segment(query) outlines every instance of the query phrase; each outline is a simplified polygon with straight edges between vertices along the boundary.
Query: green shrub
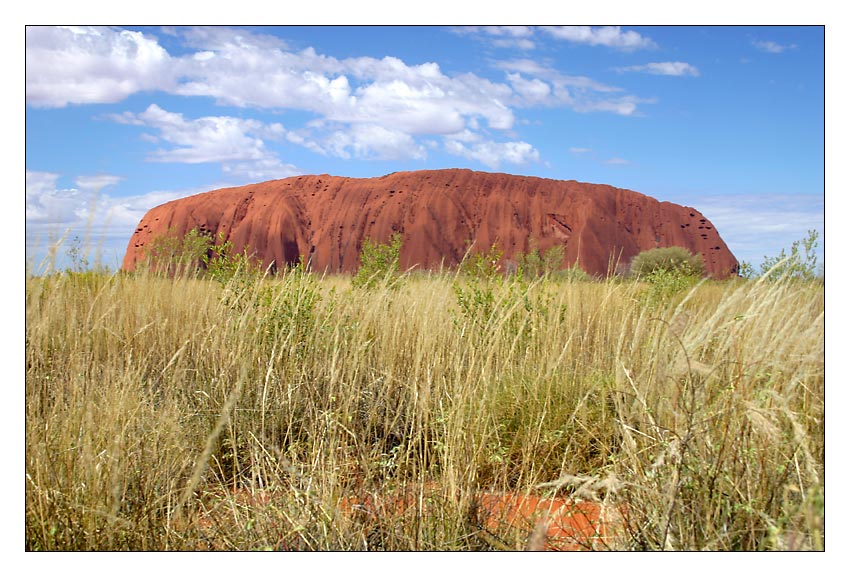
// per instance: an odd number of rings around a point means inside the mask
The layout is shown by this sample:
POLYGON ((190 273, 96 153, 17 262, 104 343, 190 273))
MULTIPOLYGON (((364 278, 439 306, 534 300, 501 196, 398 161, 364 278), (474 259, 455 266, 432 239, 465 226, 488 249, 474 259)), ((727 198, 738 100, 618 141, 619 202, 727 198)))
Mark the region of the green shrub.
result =
POLYGON ((584 270, 578 266, 576 262, 572 267, 564 269, 557 270, 551 273, 552 278, 559 281, 586 282, 593 280, 591 276, 584 270))
POLYGON ((633 258, 631 265, 631 277, 651 285, 642 296, 648 304, 652 306, 664 305, 675 295, 696 285, 705 274, 705 266, 701 255, 693 255, 686 249, 682 247, 668 247, 652 249, 642 252, 633 258))
POLYGON ((486 253, 475 253, 469 252, 460 265, 460 271, 464 274, 471 277, 484 279, 496 277, 500 270, 500 263, 503 253, 495 242, 486 253))
POLYGON ((813 280, 822 276, 822 264, 819 268, 815 250, 818 245, 819 233, 815 230, 809 230, 808 235, 805 239, 794 241, 790 249, 790 254, 786 255, 784 247, 775 257, 765 257, 759 268, 759 273, 756 273, 755 267, 750 262, 742 262, 739 267, 739 275, 745 278, 752 278, 758 276, 764 277, 770 280, 777 280, 781 278, 786 278, 800 280, 813 280))
POLYGON ((563 245, 554 245, 548 249, 543 253, 540 252, 535 239, 529 238, 529 251, 525 254, 521 254, 517 256, 517 274, 529 277, 537 277, 554 273, 562 268, 564 259, 564 249, 563 245))
POLYGON ((698 254, 694 255, 683 247, 673 246, 644 251, 634 257, 631 262, 631 276, 638 278, 645 278, 658 271, 666 272, 689 277, 703 277, 706 271, 702 256, 698 254))
POLYGON ((240 273, 251 277, 258 276, 262 273, 259 261, 250 255, 246 246, 241 253, 234 253, 231 240, 225 241, 224 233, 219 233, 220 244, 215 244, 211 242, 201 258, 207 276, 225 285, 240 273))
POLYGON ((400 266, 400 254, 402 246, 401 234, 395 233, 388 244, 374 243, 369 237, 364 240, 360 256, 360 267, 352 279, 352 285, 356 287, 372 288, 383 282, 389 284, 399 276, 400 266))
POLYGON ((643 294, 644 302, 652 306, 663 306, 669 303, 675 295, 693 287, 700 281, 699 277, 686 274, 678 270, 667 270, 658 268, 639 279, 650 284, 649 289, 643 294))
POLYGON ((258 261, 249 254, 249 250, 246 246, 241 253, 234 253, 231 240, 225 241, 224 233, 219 233, 219 244, 215 243, 211 235, 194 228, 181 237, 172 230, 156 238, 148 245, 145 255, 145 263, 150 270, 172 276, 205 276, 226 285, 238 272, 252 275, 262 273, 258 261))
POLYGON ((157 237, 146 247, 144 260, 146 265, 151 271, 172 276, 180 276, 186 274, 196 274, 202 269, 203 261, 213 243, 209 235, 199 232, 198 229, 193 229, 180 237, 172 228, 166 233, 157 237))

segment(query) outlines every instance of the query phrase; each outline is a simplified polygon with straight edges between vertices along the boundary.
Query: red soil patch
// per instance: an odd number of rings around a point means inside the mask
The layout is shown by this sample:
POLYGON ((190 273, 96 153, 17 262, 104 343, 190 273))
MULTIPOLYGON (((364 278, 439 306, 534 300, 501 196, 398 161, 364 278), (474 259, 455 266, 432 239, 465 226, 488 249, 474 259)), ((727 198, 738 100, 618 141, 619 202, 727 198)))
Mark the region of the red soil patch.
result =
POLYGON ((508 528, 528 533, 527 548, 566 551, 593 550, 605 550, 613 548, 612 543, 619 535, 617 530, 622 521, 619 511, 614 507, 592 502, 558 498, 541 498, 533 495, 501 494, 484 493, 479 496, 479 507, 483 515, 485 527, 493 531, 503 531, 508 528))
MULTIPOLYGON (((621 509, 617 507, 593 502, 559 498, 544 498, 534 495, 482 492, 475 496, 468 518, 471 524, 483 533, 482 538, 498 548, 511 548, 508 544, 499 542, 498 535, 512 535, 517 537, 527 550, 572 551, 591 550, 608 550, 614 548, 614 541, 623 536, 621 509)), ((419 494, 409 493, 405 496, 367 496, 363 498, 345 498, 340 505, 341 510, 375 518, 401 516, 411 510, 424 509, 427 515, 429 490, 419 494)))
MULTIPOLYGON (((476 495, 467 516, 467 522, 483 541, 497 549, 514 549, 516 544, 527 550, 570 551, 613 550, 624 534, 622 508, 593 502, 561 498, 544 498, 533 495, 482 492, 476 495)), ((408 491, 387 495, 370 494, 360 497, 345 497, 338 503, 337 512, 353 522, 394 524, 406 521, 411 516, 430 514, 443 497, 434 489, 429 487, 422 491, 408 491)), ((227 526, 240 521, 236 511, 248 508, 260 510, 274 506, 274 495, 261 491, 238 490, 214 499, 198 520, 198 527, 208 543, 214 543, 217 535, 226 531, 227 526)), ((276 548, 283 550, 301 549, 303 542, 297 533, 291 531, 281 536, 276 548)), ((219 542, 216 548, 227 546, 219 542)))

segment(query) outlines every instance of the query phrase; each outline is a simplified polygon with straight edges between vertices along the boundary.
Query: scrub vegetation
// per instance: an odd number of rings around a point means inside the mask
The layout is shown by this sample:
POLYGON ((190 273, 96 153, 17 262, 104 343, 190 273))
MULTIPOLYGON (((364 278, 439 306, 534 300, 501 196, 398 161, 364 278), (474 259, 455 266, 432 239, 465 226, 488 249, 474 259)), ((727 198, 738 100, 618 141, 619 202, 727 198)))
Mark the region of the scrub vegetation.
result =
POLYGON ((399 271, 399 243, 367 245, 361 272, 352 277, 317 275, 302 264, 268 276, 247 257, 194 235, 184 245, 159 245, 169 264, 129 273, 74 270, 26 277, 26 549, 31 550, 478 550, 524 548, 529 531, 488 529, 475 514, 480 491, 557 496, 622 506, 625 512, 621 537, 595 546, 623 550, 824 550, 824 287, 822 279, 799 276, 800 263, 778 258, 761 275, 720 282, 701 279, 689 268, 650 269, 632 277, 588 278, 577 268, 555 271, 556 254, 527 254, 514 274, 503 274, 493 260, 499 248, 470 256, 457 272, 399 271), (351 507, 351 499, 399 493, 411 496, 404 507, 351 507))

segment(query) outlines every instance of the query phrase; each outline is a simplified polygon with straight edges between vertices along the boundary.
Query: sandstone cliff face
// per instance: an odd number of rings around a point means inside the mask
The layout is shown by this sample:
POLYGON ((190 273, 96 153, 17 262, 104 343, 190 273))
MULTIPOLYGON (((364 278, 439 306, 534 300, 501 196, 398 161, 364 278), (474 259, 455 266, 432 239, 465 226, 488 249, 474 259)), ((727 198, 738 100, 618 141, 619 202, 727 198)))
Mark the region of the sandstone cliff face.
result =
POLYGON ((122 267, 131 271, 144 257, 146 246, 160 234, 183 234, 195 228, 230 240, 238 252, 247 246, 267 266, 281 267, 296 262, 302 254, 316 271, 356 272, 363 239, 386 243, 395 232, 402 234, 401 267, 439 268, 457 266, 472 241, 475 251, 485 251, 496 242, 508 261, 529 250, 529 237, 534 237, 541 252, 557 244, 564 246, 564 267, 575 263, 592 275, 605 275, 613 262, 625 265, 639 252, 657 247, 680 246, 703 255, 708 273, 717 279, 735 274, 738 263, 712 224, 695 209, 657 200, 640 193, 602 185, 454 169, 395 173, 376 178, 360 179, 321 175, 296 177, 204 193, 162 204, 147 213, 131 237, 122 267))

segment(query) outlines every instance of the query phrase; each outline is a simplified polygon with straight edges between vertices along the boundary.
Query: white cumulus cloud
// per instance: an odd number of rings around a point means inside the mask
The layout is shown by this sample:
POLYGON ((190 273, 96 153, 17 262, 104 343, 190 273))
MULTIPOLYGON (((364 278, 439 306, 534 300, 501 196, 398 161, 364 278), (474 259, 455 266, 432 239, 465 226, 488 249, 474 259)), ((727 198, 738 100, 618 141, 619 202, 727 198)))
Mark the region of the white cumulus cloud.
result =
POLYGON ((546 101, 552 93, 552 88, 548 83, 536 78, 528 79, 517 73, 508 73, 507 77, 512 87, 522 99, 529 103, 546 101))
POLYGON ((535 32, 534 27, 524 26, 464 26, 454 28, 453 31, 458 34, 465 35, 473 35, 486 38, 494 46, 505 48, 517 48, 523 50, 531 50, 535 48, 536 44, 533 39, 535 32))
MULTIPOLYGON (((268 178, 296 175, 297 169, 280 161, 267 143, 274 140, 298 144, 312 151, 349 158, 422 159, 435 141, 470 129, 482 139, 474 148, 460 149, 462 155, 494 162, 493 158, 534 159, 537 151, 526 143, 500 143, 491 133, 498 130, 510 138, 517 122, 515 109, 535 106, 566 107, 579 112, 607 112, 622 115, 635 115, 641 99, 583 76, 572 76, 530 59, 495 63, 506 74, 502 82, 471 73, 446 74, 436 62, 410 63, 394 56, 338 58, 318 53, 313 47, 295 51, 279 38, 244 30, 216 27, 164 30, 189 51, 172 55, 151 35, 108 27, 27 27, 26 101, 30 106, 59 107, 73 104, 116 102, 141 91, 160 91, 168 94, 211 98, 221 105, 272 111, 294 110, 311 114, 314 120, 288 129, 246 118, 223 115, 190 119, 152 104, 146 111, 111 115, 111 119, 147 129, 140 137, 156 145, 148 160, 161 162, 220 163, 225 173, 268 178)), ((466 30, 499 41, 532 43, 540 36, 628 50, 653 46, 652 41, 636 32, 614 27, 563 27, 489 26, 466 30)))
POLYGON ((106 221, 109 216, 109 199, 104 190, 123 181, 121 177, 106 174, 77 176, 74 180, 76 187, 68 188, 60 188, 56 185, 60 175, 53 173, 27 170, 26 175, 26 221, 33 226, 34 230, 41 230, 41 226, 69 226, 78 228, 84 224, 106 221))
POLYGON ((85 175, 77 177, 75 180, 76 185, 81 189, 85 191, 93 191, 98 192, 108 187, 117 185, 124 179, 118 176, 105 174, 99 174, 95 175, 85 175))
POLYGON ((653 62, 646 64, 619 68, 618 70, 622 72, 639 72, 657 75, 676 76, 699 76, 699 70, 693 65, 683 62, 653 62))
POLYGON ((602 46, 625 50, 647 49, 656 47, 655 42, 634 31, 624 31, 618 26, 593 27, 589 26, 543 26, 543 30, 555 39, 595 46, 602 46))
POLYGON ((819 251, 821 263, 823 257, 824 197, 810 194, 741 194, 722 196, 707 196, 699 200, 700 210, 715 226, 730 249, 739 261, 748 261, 757 267, 767 257, 777 256, 783 248, 788 253, 792 243, 807 237, 808 230, 818 230, 822 236, 819 251))
POLYGON ((446 137, 444 144, 445 150, 451 154, 462 157, 475 160, 494 170, 504 163, 518 165, 522 165, 539 161, 539 153, 531 144, 522 141, 500 142, 485 140, 472 133, 466 131, 453 137, 446 137))
POLYGON ((567 75, 543 63, 528 59, 515 59, 496 62, 496 67, 505 71, 507 79, 515 91, 514 104, 521 107, 538 106, 560 107, 564 106, 579 112, 609 112, 626 116, 636 114, 639 103, 652 101, 623 93, 622 89, 601 83, 585 76, 567 75))
POLYGON ((40 172, 27 170, 26 175, 25 191, 26 219, 27 223, 56 222, 64 222, 73 218, 74 210, 78 201, 78 190, 57 190, 56 185, 59 175, 54 173, 40 172))
POLYGON ((155 41, 138 32, 101 27, 67 27, 27 26, 26 31, 26 100, 29 105, 40 107, 63 107, 69 104, 86 103, 108 103, 117 102, 136 92, 147 90, 168 90, 174 86, 175 78, 172 57, 155 41))
POLYGON ((413 137, 400 130, 393 130, 379 125, 365 124, 356 124, 345 130, 341 129, 334 130, 322 138, 321 142, 314 142, 315 149, 325 154, 329 154, 343 158, 350 158, 388 160, 408 159, 413 158, 420 159, 426 157, 425 148, 416 142, 413 137))
POLYGON ((765 52, 778 54, 798 47, 794 44, 788 45, 783 45, 773 41, 754 41, 753 44, 758 50, 765 52))
POLYGON ((118 197, 109 194, 109 188, 123 179, 113 175, 82 175, 72 178, 75 186, 66 188, 58 186, 60 174, 26 170, 26 220, 25 249, 27 262, 37 270, 44 270, 52 260, 55 267, 61 269, 72 264, 68 256, 69 249, 81 250, 80 256, 93 264, 98 263, 114 269, 120 266, 131 232, 148 210, 171 200, 219 187, 210 185, 191 190, 173 191, 154 191, 144 194, 118 197))
POLYGON ((624 31, 620 26, 605 26, 599 27, 579 26, 463 26, 452 29, 458 34, 478 36, 485 39, 494 46, 530 50, 537 46, 535 39, 540 31, 550 38, 575 43, 615 48, 626 51, 655 48, 655 42, 634 31, 624 31))
POLYGON ((171 145, 166 148, 159 148, 151 153, 149 159, 156 162, 197 163, 222 163, 224 172, 268 179, 290 176, 299 173, 295 167, 283 163, 267 148, 263 138, 280 139, 286 137, 286 131, 280 123, 266 124, 255 120, 221 116, 215 116, 187 119, 181 114, 167 111, 153 103, 143 112, 136 114, 128 112, 110 117, 115 121, 147 127, 157 131, 156 140, 171 145))

